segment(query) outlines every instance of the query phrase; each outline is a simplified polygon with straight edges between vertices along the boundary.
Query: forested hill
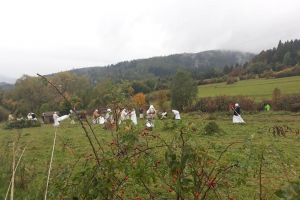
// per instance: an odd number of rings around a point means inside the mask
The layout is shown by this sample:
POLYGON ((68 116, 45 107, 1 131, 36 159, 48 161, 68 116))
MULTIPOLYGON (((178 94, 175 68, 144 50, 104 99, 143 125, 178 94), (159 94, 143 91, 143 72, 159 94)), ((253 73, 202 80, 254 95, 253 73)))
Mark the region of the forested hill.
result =
POLYGON ((139 80, 153 78, 166 77, 175 74, 179 68, 180 69, 191 72, 198 73, 205 72, 213 68, 222 70, 225 65, 230 66, 238 64, 242 65, 246 62, 249 62, 256 54, 233 51, 211 50, 213 51, 206 51, 198 53, 189 53, 177 54, 166 56, 156 57, 145 59, 141 59, 129 61, 120 62, 116 64, 102 67, 92 67, 76 69, 68 71, 71 73, 75 73, 79 76, 85 75, 90 78, 91 82, 96 83, 102 78, 107 77, 111 78, 117 81, 122 80, 139 80))

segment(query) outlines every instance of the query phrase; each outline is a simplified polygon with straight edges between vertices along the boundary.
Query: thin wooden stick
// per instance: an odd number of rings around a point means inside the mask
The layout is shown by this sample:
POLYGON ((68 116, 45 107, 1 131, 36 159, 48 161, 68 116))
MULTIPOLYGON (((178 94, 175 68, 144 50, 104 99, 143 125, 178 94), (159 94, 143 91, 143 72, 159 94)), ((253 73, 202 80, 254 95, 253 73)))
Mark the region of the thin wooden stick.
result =
POLYGON ((54 151, 55 146, 56 138, 57 127, 56 127, 54 139, 52 151, 51 158, 49 166, 48 176, 47 181, 45 195, 44 199, 46 200, 47 199, 47 195, 49 182, 51 169, 53 157, 54 151))
POLYGON ((15 145, 15 142, 13 142, 13 164, 12 168, 13 170, 12 179, 11 182, 12 182, 11 186, 12 184, 11 189, 11 198, 9 199, 13 200, 14 194, 14 183, 15 169, 15 153, 14 149, 15 145))

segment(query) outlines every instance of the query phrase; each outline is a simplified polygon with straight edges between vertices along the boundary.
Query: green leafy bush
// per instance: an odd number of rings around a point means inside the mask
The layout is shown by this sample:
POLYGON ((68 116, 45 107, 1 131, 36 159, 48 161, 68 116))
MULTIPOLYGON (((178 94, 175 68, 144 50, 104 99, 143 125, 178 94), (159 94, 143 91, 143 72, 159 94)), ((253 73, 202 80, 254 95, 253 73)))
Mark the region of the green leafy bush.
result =
POLYGON ((41 126, 41 122, 37 120, 29 120, 21 119, 19 120, 9 121, 6 123, 5 124, 3 128, 6 129, 18 129, 32 127, 37 127, 41 126))
POLYGON ((218 125, 215 121, 210 121, 204 128, 203 130, 204 134, 209 135, 214 135, 225 134, 225 133, 218 125))

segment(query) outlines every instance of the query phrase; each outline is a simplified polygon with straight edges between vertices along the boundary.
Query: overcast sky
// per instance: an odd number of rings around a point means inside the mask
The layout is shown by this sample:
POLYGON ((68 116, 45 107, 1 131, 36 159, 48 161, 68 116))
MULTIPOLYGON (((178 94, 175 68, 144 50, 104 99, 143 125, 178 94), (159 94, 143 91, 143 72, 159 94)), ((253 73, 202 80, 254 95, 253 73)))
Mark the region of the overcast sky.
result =
POLYGON ((300 0, 294 0, 155 0, 148 1, 142 0, 34 0, 0 0, 0 75, 19 78, 24 74, 34 76, 38 73, 44 75, 77 68, 115 64, 122 61, 181 53, 195 53, 208 50, 225 49, 232 49, 255 53, 276 47, 279 41, 284 42, 288 40, 300 39, 300 0))

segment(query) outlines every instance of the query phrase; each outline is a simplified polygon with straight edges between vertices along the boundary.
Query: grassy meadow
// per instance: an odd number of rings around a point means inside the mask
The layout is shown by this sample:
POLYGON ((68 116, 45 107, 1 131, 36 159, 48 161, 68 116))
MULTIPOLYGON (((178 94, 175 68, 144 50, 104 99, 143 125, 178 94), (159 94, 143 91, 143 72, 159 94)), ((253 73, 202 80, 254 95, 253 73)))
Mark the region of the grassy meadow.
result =
MULTIPOLYGON (((235 161, 239 163, 238 167, 221 177, 217 185, 216 195, 220 192, 223 196, 230 197, 235 200, 250 200, 259 199, 259 193, 266 199, 280 199, 274 193, 278 190, 284 188, 287 183, 299 177, 300 169, 299 149, 300 145, 300 114, 282 111, 278 112, 254 111, 250 113, 243 112, 242 116, 246 124, 232 124, 232 111, 208 114, 200 112, 190 113, 181 113, 181 119, 179 123, 186 125, 193 122, 198 130, 194 131, 188 131, 185 136, 189 145, 205 149, 212 158, 217 158, 224 151, 222 159, 213 165, 235 161), (215 122, 223 133, 206 133, 206 128, 211 122, 215 122), (276 128, 286 129, 290 127, 285 136, 277 134, 276 128), (228 183, 224 184, 225 179, 228 183)), ((97 163, 92 159, 88 160, 93 153, 86 134, 80 124, 70 125, 70 118, 61 122, 60 128, 54 128, 52 124, 43 124, 39 127, 9 130, 0 129, 0 199, 4 199, 12 176, 13 148, 16 149, 16 162, 23 155, 16 172, 14 199, 43 199, 45 191, 55 132, 56 136, 48 194, 48 199, 62 199, 61 196, 55 196, 58 192, 56 187, 58 183, 66 181, 63 172, 77 172, 83 169, 92 168, 97 163)), ((230 96, 243 95, 253 99, 257 102, 272 98, 273 91, 277 86, 283 94, 299 93, 300 77, 292 77, 276 79, 254 79, 239 81, 234 84, 219 83, 199 86, 199 97, 226 95, 230 96)), ((176 129, 170 130, 165 128, 166 122, 172 122, 172 119, 163 120, 155 119, 155 127, 150 133, 160 137, 163 141, 171 142, 178 137, 180 130, 176 129)), ((110 130, 103 130, 103 125, 91 125, 98 139, 105 151, 110 149, 109 145, 112 140, 110 130)), ((138 195, 142 199, 150 199, 148 194, 139 184, 128 187, 122 199, 135 199, 138 195)), ((157 199, 173 199, 164 184, 159 182, 157 185, 153 185, 149 188, 154 194, 157 199)), ((138 119, 138 124, 132 134, 145 131, 145 120, 138 119)), ((165 152, 158 149, 156 153, 162 160, 162 166, 167 163, 163 162, 165 152)), ((140 137, 138 142, 145 142, 145 137, 140 137)), ((97 146, 95 138, 91 137, 93 143, 97 146)), ((89 130, 85 121, 84 126, 89 130)), ((3 127, 5 123, 1 123, 0 127, 3 127)), ((97 150, 101 156, 101 151, 97 150)), ((63 199, 72 199, 67 197, 63 199)))
POLYGON ((281 94, 291 94, 300 92, 300 76, 295 76, 293 77, 280 78, 272 79, 267 79, 263 78, 257 79, 252 79, 239 81, 233 84, 219 83, 204 85, 198 86, 199 93, 197 97, 207 97, 211 96, 211 97, 219 95, 229 95, 227 96, 243 95, 255 99, 256 102, 260 102, 266 99, 272 99, 272 95, 273 91, 276 87, 281 90, 281 94))
MULTIPOLYGON (((221 151, 228 145, 234 142, 240 142, 230 147, 224 159, 229 159, 230 155, 240 152, 239 159, 246 159, 253 154, 258 151, 256 148, 261 147, 265 148, 265 154, 264 163, 262 167, 262 186, 263 196, 267 199, 279 199, 274 194, 275 191, 283 187, 287 182, 299 176, 300 170, 299 147, 300 149, 300 135, 297 134, 297 130, 300 130, 300 118, 299 113, 281 112, 258 112, 254 114, 242 114, 246 124, 232 124, 232 119, 231 112, 212 114, 197 113, 181 114, 181 122, 185 124, 192 122, 196 125, 197 131, 190 133, 189 143, 196 146, 201 146, 208 149, 214 146, 211 151, 212 156, 218 156, 221 151), (206 135, 203 131, 204 127, 213 120, 226 133, 206 135), (287 126, 291 128, 293 132, 287 132, 285 138, 283 135, 274 137, 272 131, 274 126, 287 126), (244 147, 248 145, 252 147, 244 147)), ((56 129, 50 124, 45 124, 40 127, 32 128, 27 128, 20 130, 5 130, 1 129, 0 139, 1 143, 0 154, 0 198, 4 199, 9 184, 9 180, 11 176, 12 150, 12 143, 17 142, 18 149, 17 154, 17 158, 19 158, 23 149, 28 141, 32 141, 27 146, 16 174, 15 195, 17 199, 41 199, 46 186, 47 176, 55 132, 57 133, 51 176, 53 182, 59 178, 58 173, 63 170, 66 166, 73 166, 76 162, 76 168, 80 169, 86 167, 87 163, 85 160, 92 152, 87 137, 79 124, 71 125, 69 119, 61 122, 60 128, 56 129)), ((249 161, 249 166, 248 175, 245 182, 240 183, 238 177, 242 176, 240 171, 230 173, 224 178, 228 180, 228 189, 232 198, 242 200, 259 199, 259 178, 255 167, 258 163, 249 161)), ((172 140, 174 136, 178 135, 179 130, 164 130, 165 121, 156 119, 154 128, 152 134, 160 134, 163 139, 167 141, 172 140)), ((103 130, 101 125, 92 125, 99 140, 105 149, 112 139, 109 130, 103 130)), ((133 190, 128 190, 123 199, 134 199, 138 194, 143 199, 150 199, 149 196, 138 193, 141 189, 137 186, 133 186, 133 190)), ((143 131, 144 129, 144 120, 138 119, 137 129, 143 131)), ((154 193, 162 194, 166 192, 163 187, 153 188, 154 193)), ((50 182, 49 193, 54 190, 50 182)), ((58 199, 57 197, 49 196, 48 199, 58 199)), ((164 152, 157 152, 163 157, 164 152)), ((162 196, 155 199, 164 199, 162 196)))

